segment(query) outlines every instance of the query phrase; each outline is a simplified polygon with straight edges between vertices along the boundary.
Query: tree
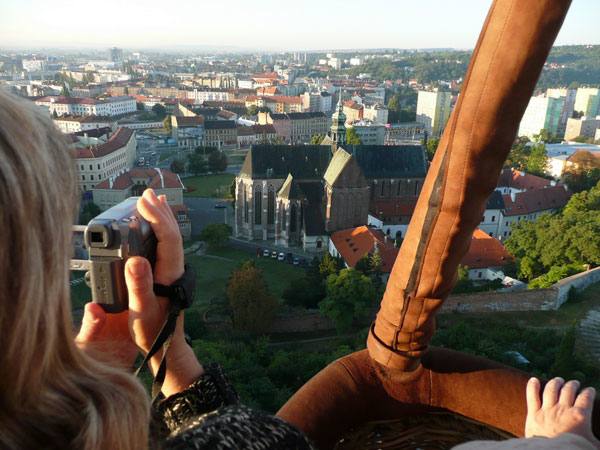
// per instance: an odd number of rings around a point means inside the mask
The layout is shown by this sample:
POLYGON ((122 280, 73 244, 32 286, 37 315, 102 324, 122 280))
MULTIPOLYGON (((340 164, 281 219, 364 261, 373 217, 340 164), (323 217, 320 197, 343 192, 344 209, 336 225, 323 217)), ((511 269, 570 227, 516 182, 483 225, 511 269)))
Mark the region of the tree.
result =
POLYGON ((136 107, 137 111, 145 111, 145 107, 144 103, 140 102, 136 102, 136 107))
POLYGON ((228 242, 230 237, 232 233, 232 229, 229 225, 223 224, 209 224, 202 230, 199 237, 202 241, 206 242, 209 248, 213 249, 222 247, 228 242))
POLYGON ((162 104, 158 103, 156 103, 152 108, 152 112, 160 119, 164 119, 166 116, 166 109, 162 104))
POLYGON ((310 142, 311 145, 320 145, 324 138, 324 135, 319 134, 316 134, 312 135, 310 142))
POLYGON ((531 152, 530 147, 526 145, 526 142, 520 140, 512 146, 505 164, 506 167, 511 167, 516 169, 522 171, 526 170, 530 153, 531 152))
POLYGON ((369 256, 367 253, 366 255, 359 259, 356 264, 355 263, 354 269, 366 275, 369 274, 370 270, 370 261, 369 256))
POLYGON ((247 115, 250 116, 257 116, 259 111, 257 106, 255 105, 249 105, 251 106, 247 107, 247 115))
POLYGON ((227 168, 228 164, 228 160, 225 152, 215 151, 210 153, 208 157, 208 165, 210 172, 217 173, 224 172, 227 168))
POLYGON ((312 309, 317 308, 319 302, 323 300, 325 293, 323 286, 323 281, 320 279, 314 279, 307 274, 307 275, 301 278, 293 279, 285 290, 283 291, 282 296, 285 302, 291 306, 302 307, 308 309, 312 309))
POLYGON ((430 137, 427 141, 426 146, 426 150, 429 161, 432 161, 435 154, 437 150, 437 148, 439 144, 439 139, 437 138, 432 138, 430 137))
POLYGON ((573 192, 577 193, 588 190, 595 186, 600 180, 600 168, 588 169, 578 169, 568 169, 563 175, 563 181, 569 188, 573 192))
POLYGON ((375 305, 376 292, 371 279, 355 269, 350 268, 341 270, 338 274, 332 274, 327 278, 326 287, 326 298, 319 304, 319 308, 323 314, 334 322, 339 333, 348 332, 355 323, 367 320, 375 305))
POLYGON ((528 158, 526 171, 531 174, 542 176, 546 175, 546 171, 548 166, 548 160, 546 148, 542 142, 538 142, 531 147, 529 158, 528 158))
POLYGON ((89 203, 85 203, 80 212, 79 217, 79 225, 86 225, 93 219, 98 216, 102 212, 99 206, 92 202, 87 202, 89 203))
POLYGON ((171 133, 172 131, 171 116, 166 116, 164 120, 163 121, 163 126, 165 129, 167 133, 171 133))
POLYGON ((529 280, 536 278, 548 272, 554 267, 558 267, 574 264, 579 266, 588 265, 594 267, 600 265, 600 184, 592 189, 573 195, 561 213, 545 214, 534 221, 523 221, 513 226, 511 235, 505 244, 508 251, 517 258, 519 277, 529 280))
POLYGON ((206 173, 208 168, 204 157, 196 153, 188 155, 188 172, 190 172, 197 176, 198 175, 206 173))
POLYGON ((175 173, 178 174, 185 172, 185 163, 184 161, 179 159, 174 159, 170 165, 170 170, 175 173))
POLYGON ((274 296, 270 294, 261 271, 255 265, 252 261, 246 261, 238 269, 233 271, 228 282, 226 293, 230 308, 231 308, 233 325, 235 329, 255 334, 261 334, 267 331, 277 311, 278 303, 274 296))
POLYGON ((362 142, 359 136, 354 128, 348 128, 346 132, 346 141, 348 145, 362 145, 362 142))
POLYGON ((340 264, 338 260, 330 255, 330 254, 326 252, 319 264, 319 273, 323 279, 327 279, 330 275, 339 273, 340 268, 340 264))

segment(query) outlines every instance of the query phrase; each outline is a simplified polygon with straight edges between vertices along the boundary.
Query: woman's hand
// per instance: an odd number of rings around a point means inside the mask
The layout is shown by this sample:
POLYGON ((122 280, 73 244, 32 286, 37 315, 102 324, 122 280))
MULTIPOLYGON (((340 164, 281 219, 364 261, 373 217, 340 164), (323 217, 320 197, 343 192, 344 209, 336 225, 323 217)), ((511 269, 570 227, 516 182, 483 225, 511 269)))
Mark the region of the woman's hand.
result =
MULTIPOLYGON (((184 274, 184 257, 181 236, 178 225, 164 196, 157 197, 152 189, 148 189, 138 201, 137 206, 139 212, 151 225, 158 241, 156 262, 153 275, 149 263, 145 258, 137 257, 128 258, 125 268, 125 275, 129 296, 129 310, 120 314, 107 314, 97 305, 87 305, 81 330, 76 340, 81 347, 85 347, 92 341, 119 342, 116 346, 122 350, 123 363, 132 365, 137 353, 133 354, 132 345, 147 353, 158 334, 167 317, 169 300, 165 298, 157 298, 153 291, 153 282, 169 286, 184 274)), ((179 317, 167 356, 167 373, 162 391, 164 395, 169 396, 186 388, 201 375, 203 371, 192 350, 185 341, 183 327, 183 311, 179 317)), ((149 362, 154 373, 157 369, 162 355, 160 351, 149 362)))
POLYGON ((527 385, 526 393, 528 410, 525 428, 525 437, 555 437, 563 433, 571 433, 579 435, 587 439, 599 448, 599 443, 592 433, 591 424, 591 416, 595 394, 595 389, 587 388, 578 393, 581 384, 576 379, 566 383, 562 378, 554 378, 547 383, 544 389, 543 398, 540 398, 540 381, 536 378, 531 378, 527 385))

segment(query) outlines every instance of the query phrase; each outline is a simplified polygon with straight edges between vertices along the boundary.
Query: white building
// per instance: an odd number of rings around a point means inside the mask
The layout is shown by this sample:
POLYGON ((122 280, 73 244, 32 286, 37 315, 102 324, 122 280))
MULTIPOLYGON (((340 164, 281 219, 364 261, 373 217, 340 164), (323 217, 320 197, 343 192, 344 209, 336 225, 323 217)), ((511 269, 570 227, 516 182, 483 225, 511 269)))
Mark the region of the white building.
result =
POLYGON ((119 128, 116 132, 109 136, 108 140, 83 137, 73 144, 75 151, 76 165, 78 173, 78 185, 83 192, 90 191, 100 182, 115 177, 121 173, 132 168, 135 164, 137 143, 134 131, 126 128, 119 128))
POLYGON ((388 122, 389 111, 387 107, 377 103, 373 105, 365 105, 363 112, 363 118, 380 124, 387 124, 388 122))
POLYGON ((302 100, 302 107, 305 112, 322 112, 326 113, 332 111, 332 96, 328 92, 324 91, 322 92, 306 92, 301 96, 302 100))
POLYGON ((531 139, 540 134, 541 130, 546 130, 550 134, 556 136, 558 133, 562 114, 565 103, 565 97, 549 97, 544 94, 531 98, 526 110, 521 121, 518 133, 519 136, 526 136, 531 139))
POLYGON ((53 121, 60 131, 66 134, 109 127, 114 130, 117 127, 115 122, 107 118, 92 116, 71 116, 65 115, 58 118, 53 119, 53 121))
POLYGON ((348 129, 353 128, 359 137, 363 145, 384 145, 384 143, 386 132, 386 128, 384 124, 362 119, 351 123, 346 124, 348 129))
POLYGON ((136 112, 136 102, 135 98, 127 96, 109 97, 99 100, 91 98, 82 98, 55 96, 49 96, 34 100, 37 105, 48 109, 51 115, 55 113, 58 116, 68 115, 85 116, 93 116, 114 117, 136 112))
POLYGON ((193 100, 195 104, 201 104, 205 102, 212 101, 226 102, 230 101, 234 99, 234 94, 227 91, 218 89, 210 90, 201 90, 195 89, 192 91, 187 91, 187 98, 193 100))
POLYGON ((592 117, 584 116, 580 118, 569 118, 567 122, 566 129, 564 136, 564 139, 568 141, 572 140, 578 137, 594 138, 598 129, 600 129, 600 116, 592 117))
POLYGON ((428 134, 435 137, 441 136, 451 113, 451 93, 435 89, 432 91, 418 91, 417 113, 417 122, 423 123, 428 134))
POLYGON ((600 88, 578 88, 575 101, 574 110, 581 114, 585 116, 589 116, 594 117, 600 113, 600 88))

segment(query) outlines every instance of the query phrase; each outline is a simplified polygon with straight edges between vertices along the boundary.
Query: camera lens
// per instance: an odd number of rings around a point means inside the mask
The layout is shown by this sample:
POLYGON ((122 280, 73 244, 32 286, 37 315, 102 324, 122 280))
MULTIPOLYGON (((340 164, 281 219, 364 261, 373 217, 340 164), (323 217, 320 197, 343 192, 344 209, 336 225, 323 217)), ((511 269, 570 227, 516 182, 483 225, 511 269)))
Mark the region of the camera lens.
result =
POLYGON ((102 232, 91 232, 91 242, 93 243, 97 243, 102 244, 104 241, 104 237, 102 232))

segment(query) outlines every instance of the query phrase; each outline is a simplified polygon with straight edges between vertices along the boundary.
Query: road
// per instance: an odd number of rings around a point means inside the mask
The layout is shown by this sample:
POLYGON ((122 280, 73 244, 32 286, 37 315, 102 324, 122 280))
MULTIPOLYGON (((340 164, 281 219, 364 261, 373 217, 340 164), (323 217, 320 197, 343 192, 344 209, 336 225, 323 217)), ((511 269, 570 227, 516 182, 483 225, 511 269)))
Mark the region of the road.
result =
POLYGON ((208 198, 184 197, 184 203, 189 209, 189 213, 192 224, 192 235, 198 235, 206 225, 217 223, 226 223, 232 226, 234 218, 234 212, 230 202, 218 199, 208 198), (226 209, 218 209, 214 207, 218 204, 226 205, 226 209))

